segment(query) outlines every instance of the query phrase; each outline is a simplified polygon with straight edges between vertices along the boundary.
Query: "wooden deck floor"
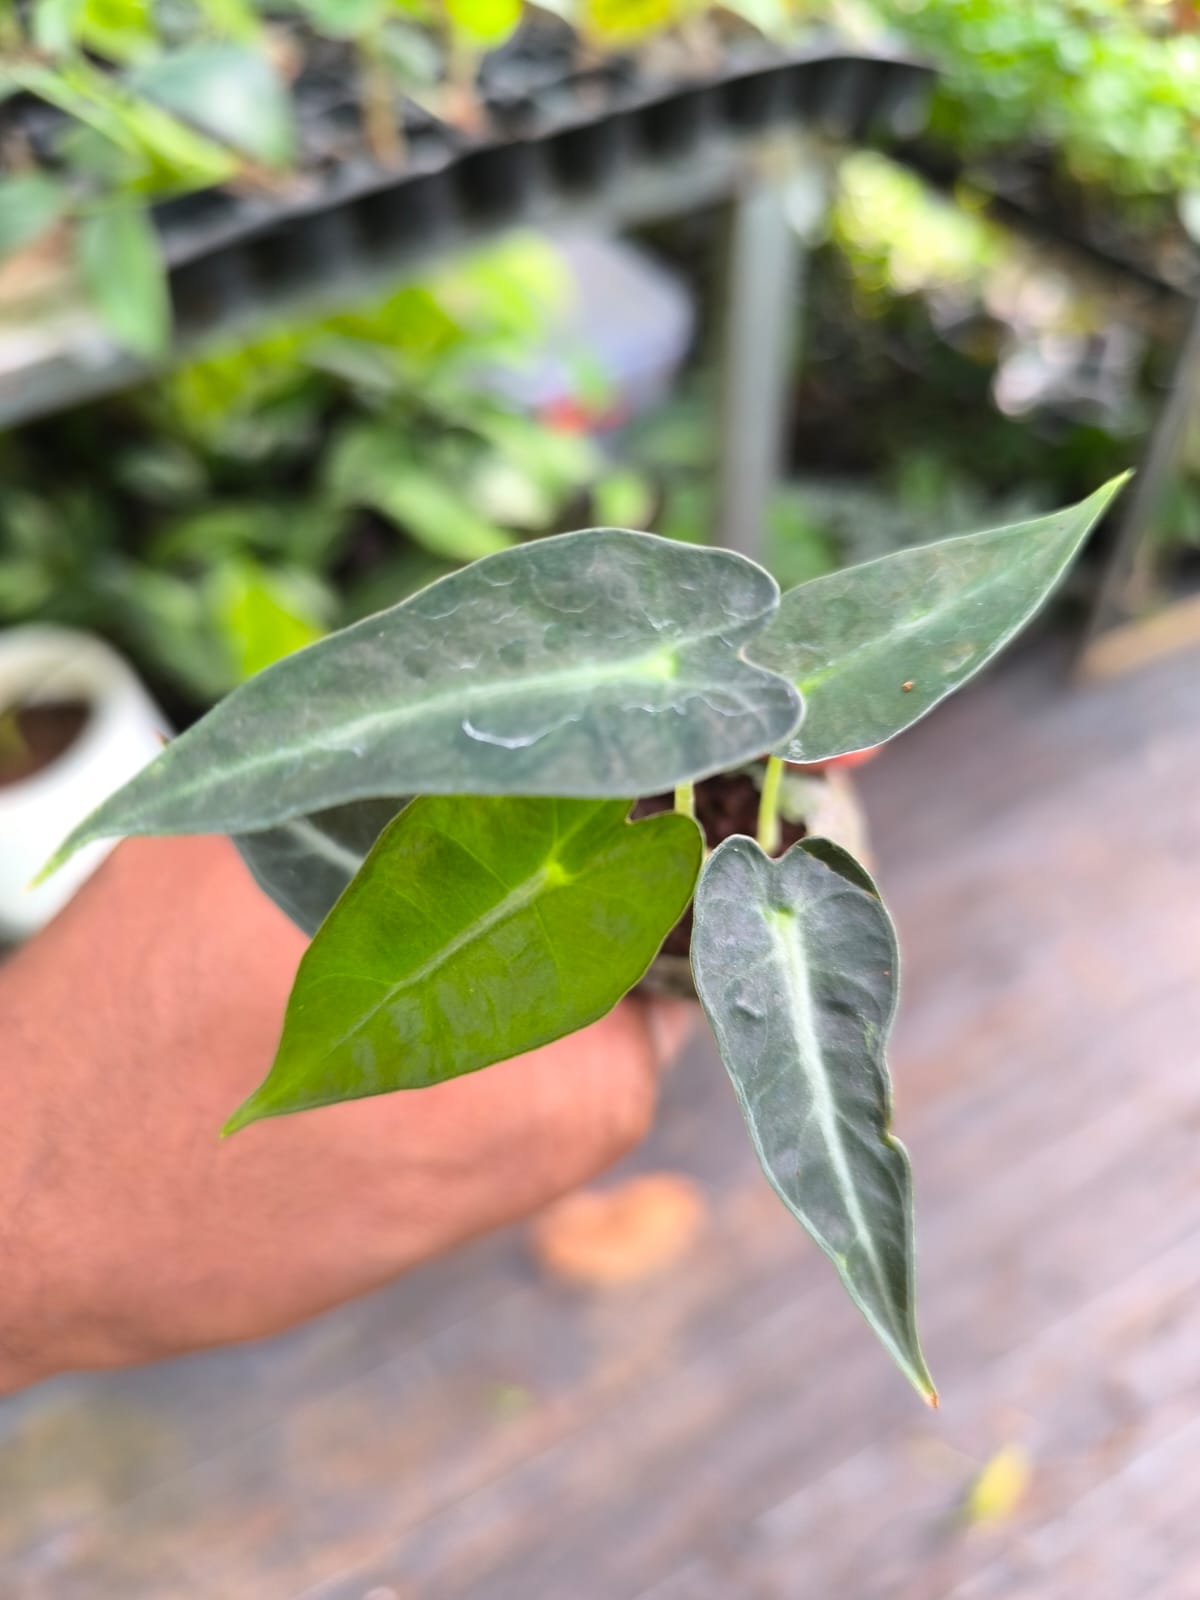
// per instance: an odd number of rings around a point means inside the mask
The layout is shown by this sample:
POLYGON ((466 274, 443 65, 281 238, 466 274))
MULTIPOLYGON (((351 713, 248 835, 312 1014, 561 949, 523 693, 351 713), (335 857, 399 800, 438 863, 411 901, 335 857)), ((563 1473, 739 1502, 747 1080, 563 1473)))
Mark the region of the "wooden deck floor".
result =
POLYGON ((817 1257, 755 1174, 724 1078, 706 1047, 671 1077, 656 1135, 632 1165, 691 1172, 713 1206, 712 1231, 683 1263, 638 1288, 588 1293, 541 1279, 519 1231, 480 1245, 280 1341, 131 1374, 57 1382, 0 1408, 0 1596, 17 1600, 990 1600, 1191 1600, 1200 1590, 1200 658, 1179 658, 1127 681, 1066 695, 1044 653, 1025 657, 905 738, 864 775, 881 879, 906 941, 908 983, 895 1052, 899 1126, 916 1162, 925 1342, 944 1408, 927 1415, 881 1355, 817 1257), (1024 1503, 994 1525, 963 1520, 963 1496, 982 1463, 1007 1444, 1026 1451, 1033 1473, 1024 1503))

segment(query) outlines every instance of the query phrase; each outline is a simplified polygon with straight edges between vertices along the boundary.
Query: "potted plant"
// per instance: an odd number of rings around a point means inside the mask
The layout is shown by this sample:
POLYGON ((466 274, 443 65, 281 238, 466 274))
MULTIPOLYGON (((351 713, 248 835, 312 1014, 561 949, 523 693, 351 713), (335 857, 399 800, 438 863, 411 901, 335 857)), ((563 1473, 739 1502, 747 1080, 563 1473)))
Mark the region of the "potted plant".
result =
POLYGON ((497 553, 274 665, 239 687, 70 835, 47 871, 84 846, 112 835, 223 832, 238 838, 260 881, 314 937, 298 969, 272 1071, 225 1128, 367 1095, 435 1084, 567 1035, 604 1014, 642 978, 691 904, 693 976, 768 1180, 832 1260, 851 1297, 919 1393, 936 1402, 916 1333, 910 1172, 904 1148, 892 1137, 885 1050, 898 992, 894 928, 867 871, 840 845, 808 835, 789 845, 780 819, 786 760, 814 762, 885 741, 916 721, 993 657, 1041 604, 1119 488, 1117 479, 1077 506, 1036 520, 903 551, 781 592, 767 572, 738 555, 613 528, 565 534, 497 553), (695 817, 749 765, 759 773, 751 815, 710 853, 695 817), (637 800, 667 793, 673 807, 631 818, 637 800))
POLYGON ((112 847, 101 842, 76 856, 65 871, 50 882, 31 888, 30 880, 61 835, 160 751, 168 725, 128 664, 104 642, 89 634, 50 625, 32 625, 0 633, 0 938, 13 940, 33 933, 61 908, 112 847))

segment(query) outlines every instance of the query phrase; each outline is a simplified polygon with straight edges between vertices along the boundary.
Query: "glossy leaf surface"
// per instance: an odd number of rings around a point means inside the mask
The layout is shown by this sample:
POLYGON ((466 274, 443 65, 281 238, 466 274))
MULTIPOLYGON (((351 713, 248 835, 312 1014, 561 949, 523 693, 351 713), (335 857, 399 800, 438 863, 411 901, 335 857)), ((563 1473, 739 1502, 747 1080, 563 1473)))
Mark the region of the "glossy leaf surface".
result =
POLYGON ((911 1180, 907 1154, 890 1133, 891 1107, 885 1048, 896 1005, 898 956, 892 923, 864 869, 828 840, 803 841, 774 862, 749 838, 733 837, 717 848, 706 864, 696 896, 692 957, 696 986, 736 1091, 759 1162, 784 1203, 833 1261, 847 1290, 911 1383, 932 1403, 937 1399, 919 1347, 915 1318, 911 1180))
POLYGON ((308 816, 294 818, 274 828, 238 836, 234 841, 261 887, 307 935, 312 936, 361 866, 384 828, 406 803, 403 798, 386 799, 356 801, 308 816))
POLYGON ((116 834, 253 831, 354 799, 414 793, 548 795, 598 798, 650 794, 750 759, 789 735, 801 710, 792 686, 739 658, 742 644, 775 610, 779 591, 767 573, 733 553, 682 546, 623 530, 594 530, 540 541, 495 555, 267 669, 237 689, 86 820, 59 856, 90 839, 116 834))
POLYGON ((630 802, 433 797, 415 800, 388 826, 305 954, 295 982, 276 1059, 268 1079, 231 1120, 227 1132, 264 1117, 399 1089, 429 1086, 546 1044, 601 1017, 641 978, 692 894, 703 848, 693 820, 670 812, 630 824, 626 819, 630 802))
POLYGON ((785 594, 774 622, 748 649, 752 659, 787 677, 798 686, 807 707, 803 724, 780 751, 788 760, 811 762, 882 743, 914 723, 990 661, 1042 605, 1126 479, 1118 477, 1076 506, 1033 520, 905 550, 813 580, 785 594))

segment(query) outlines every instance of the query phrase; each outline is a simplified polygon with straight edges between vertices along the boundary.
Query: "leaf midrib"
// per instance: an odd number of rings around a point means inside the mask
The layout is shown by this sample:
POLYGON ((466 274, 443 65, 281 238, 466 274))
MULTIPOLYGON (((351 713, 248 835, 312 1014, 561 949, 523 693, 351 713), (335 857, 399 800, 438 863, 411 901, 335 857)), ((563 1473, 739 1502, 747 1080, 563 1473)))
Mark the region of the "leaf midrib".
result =
MULTIPOLYGON (((661 661, 664 650, 690 646, 721 635, 725 629, 714 629, 671 640, 635 659, 603 668, 569 667, 555 673, 460 686, 410 704, 364 713, 352 722, 337 725, 337 746, 325 746, 326 753, 345 753, 341 746, 349 746, 381 722, 393 727, 421 720, 456 703, 468 710, 481 701, 520 697, 541 689, 628 681, 632 684, 670 680, 645 671, 649 664, 661 661)), ((260 768, 308 754, 312 743, 294 739, 242 757, 226 765, 220 774, 223 782, 242 777, 260 768)), ((175 801, 207 786, 208 771, 172 789, 175 801)), ((778 678, 783 687, 790 687, 786 678, 769 668, 747 661, 735 652, 739 664, 778 678)), ((698 693, 700 685, 691 684, 689 689, 698 693)))
MULTIPOLYGON (((366 1029, 382 1009, 394 1002, 404 991, 422 982, 472 943, 484 937, 504 921, 538 899, 543 890, 566 887, 578 874, 572 873, 567 881, 550 884, 549 867, 557 859, 561 846, 580 832, 594 819, 596 812, 612 802, 599 802, 570 827, 560 831, 556 828, 553 844, 546 854, 540 867, 459 933, 441 946, 420 965, 389 986, 383 995, 347 1032, 331 1043, 323 1054, 322 1060, 326 1060, 366 1029)), ((443 835, 450 842, 466 853, 478 866, 494 877, 494 870, 459 841, 443 835)))
POLYGON ((830 1074, 812 1021, 813 999, 807 964, 809 958, 801 918, 788 910, 786 933, 773 916, 768 919, 768 931, 784 970, 786 993, 800 1060, 812 1064, 807 1073, 815 1117, 824 1138, 857 1237, 864 1250, 883 1305, 894 1311, 891 1293, 860 1203, 840 1127, 840 1120, 830 1074))

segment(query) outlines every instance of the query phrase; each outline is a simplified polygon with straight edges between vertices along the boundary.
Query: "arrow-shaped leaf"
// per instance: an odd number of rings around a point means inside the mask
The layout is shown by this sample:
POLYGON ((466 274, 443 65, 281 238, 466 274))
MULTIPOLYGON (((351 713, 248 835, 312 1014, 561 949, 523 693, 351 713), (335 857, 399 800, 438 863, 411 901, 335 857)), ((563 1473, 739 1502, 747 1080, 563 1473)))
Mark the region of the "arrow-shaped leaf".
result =
POLYGON ((407 802, 402 798, 356 801, 307 816, 293 818, 275 828, 237 836, 234 841, 260 886, 309 937, 313 935, 360 867, 384 828, 407 802))
POLYGON ((753 660, 797 684, 807 706, 803 724, 780 751, 789 761, 814 762, 886 741, 918 720, 994 658, 1041 606, 1125 481, 1127 475, 1113 480, 1081 503, 1041 518, 905 550, 813 580, 784 594, 777 617, 747 652, 753 660))
POLYGON ((788 736, 800 716, 799 696, 782 678, 741 660, 741 646, 777 609, 778 587, 762 569, 730 552, 683 546, 648 535, 609 529, 562 535, 499 553, 275 664, 241 686, 80 825, 55 860, 92 839, 119 834, 253 831, 352 800, 413 793, 549 795, 598 798, 651 794, 748 760, 788 736))
POLYGON ((226 1127, 230 1133, 254 1120, 363 1096, 434 1084, 543 1045, 600 1018, 640 979, 692 895, 703 847, 692 819, 671 812, 629 824, 629 802, 441 797, 416 799, 385 830, 301 961, 272 1073, 226 1127))
POLYGON ((885 1047, 897 1000, 897 949, 893 925, 865 871, 838 847, 823 840, 803 841, 774 862, 752 841, 739 835, 723 843, 706 863, 696 895, 692 958, 696 986, 738 1096, 759 1161, 783 1201, 833 1261, 847 1290, 906 1376, 929 1402, 937 1402, 916 1333, 910 1168, 905 1150, 889 1133, 891 1109, 885 1047))

